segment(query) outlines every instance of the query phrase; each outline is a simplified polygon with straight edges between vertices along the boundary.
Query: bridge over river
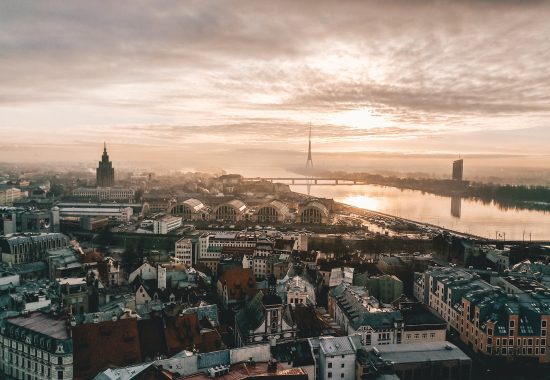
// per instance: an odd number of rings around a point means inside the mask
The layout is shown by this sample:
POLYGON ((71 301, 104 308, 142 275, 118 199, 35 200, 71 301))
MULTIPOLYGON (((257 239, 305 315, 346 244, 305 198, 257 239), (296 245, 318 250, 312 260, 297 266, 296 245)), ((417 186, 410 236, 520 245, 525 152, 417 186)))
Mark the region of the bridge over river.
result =
POLYGON ((354 185, 363 185, 368 184, 364 181, 358 181, 335 177, 252 177, 248 178, 243 178, 244 181, 254 182, 265 181, 276 183, 283 183, 291 185, 321 185, 328 186, 347 185, 345 186, 354 185))

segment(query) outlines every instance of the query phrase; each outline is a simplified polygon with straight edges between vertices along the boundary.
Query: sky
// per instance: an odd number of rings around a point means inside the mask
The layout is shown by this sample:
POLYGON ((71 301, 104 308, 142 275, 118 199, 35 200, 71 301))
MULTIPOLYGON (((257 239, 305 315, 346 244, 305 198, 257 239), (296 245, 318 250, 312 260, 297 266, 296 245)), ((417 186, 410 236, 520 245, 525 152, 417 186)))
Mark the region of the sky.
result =
POLYGON ((90 167, 98 160, 106 140, 113 160, 124 164, 161 163, 177 168, 206 169, 250 167, 254 173, 269 169, 300 168, 305 165, 308 131, 311 124, 315 167, 333 169, 431 170, 459 156, 475 158, 487 167, 550 168, 550 2, 498 0, 458 1, 283 1, 142 1, 46 1, 7 0, 0 3, 0 161, 90 161, 90 167))

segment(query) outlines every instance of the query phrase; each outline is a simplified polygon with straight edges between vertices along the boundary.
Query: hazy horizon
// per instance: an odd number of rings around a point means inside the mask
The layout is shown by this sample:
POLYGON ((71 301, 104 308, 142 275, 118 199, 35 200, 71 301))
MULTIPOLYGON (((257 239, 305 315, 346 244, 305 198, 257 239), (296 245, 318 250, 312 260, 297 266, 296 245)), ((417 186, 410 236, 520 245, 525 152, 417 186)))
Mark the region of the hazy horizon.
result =
POLYGON ((101 153, 103 141, 107 141, 113 161, 121 167, 144 166, 208 171, 241 169, 246 174, 299 170, 305 163, 308 128, 312 125, 314 158, 316 169, 379 172, 448 174, 451 160, 460 155, 468 160, 465 175, 514 177, 516 172, 550 182, 550 67, 550 3, 537 1, 364 1, 272 2, 238 1, 219 2, 119 1, 112 3, 6 1, 0 5, 0 162, 89 162, 93 168, 101 153))

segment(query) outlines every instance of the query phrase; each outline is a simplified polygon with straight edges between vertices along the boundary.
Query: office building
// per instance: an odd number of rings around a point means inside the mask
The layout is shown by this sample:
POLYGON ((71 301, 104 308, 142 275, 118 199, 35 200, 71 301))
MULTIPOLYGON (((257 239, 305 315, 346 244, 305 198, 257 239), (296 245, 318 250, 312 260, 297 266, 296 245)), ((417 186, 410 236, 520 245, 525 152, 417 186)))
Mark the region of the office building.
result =
POLYGON ((463 159, 459 159, 454 161, 453 162, 452 179, 455 181, 463 181, 463 159))

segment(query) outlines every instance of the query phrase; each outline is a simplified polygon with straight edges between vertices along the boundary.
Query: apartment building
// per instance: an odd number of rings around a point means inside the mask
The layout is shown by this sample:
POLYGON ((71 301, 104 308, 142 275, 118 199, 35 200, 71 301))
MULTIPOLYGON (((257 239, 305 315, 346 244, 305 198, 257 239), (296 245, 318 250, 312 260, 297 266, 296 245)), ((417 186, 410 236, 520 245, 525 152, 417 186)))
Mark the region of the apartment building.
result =
POLYGON ((506 357, 511 359, 531 357, 542 363, 548 362, 548 326, 550 322, 550 290, 542 286, 535 288, 530 284, 523 288, 520 283, 509 279, 506 283, 514 282, 513 293, 507 293, 506 290, 482 280, 478 275, 452 267, 444 268, 433 268, 421 274, 415 273, 414 293, 416 298, 422 301, 447 321, 448 328, 455 330, 463 342, 471 346, 475 351, 488 355, 506 357))

